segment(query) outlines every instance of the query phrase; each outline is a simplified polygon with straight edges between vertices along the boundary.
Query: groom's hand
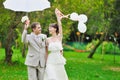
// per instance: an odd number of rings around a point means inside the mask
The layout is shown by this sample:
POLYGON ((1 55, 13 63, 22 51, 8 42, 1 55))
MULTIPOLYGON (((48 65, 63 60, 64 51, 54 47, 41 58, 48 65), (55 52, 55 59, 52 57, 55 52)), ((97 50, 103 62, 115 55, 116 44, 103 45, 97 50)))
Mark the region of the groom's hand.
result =
POLYGON ((24 29, 27 30, 29 26, 30 22, 30 20, 26 20, 24 24, 24 29))

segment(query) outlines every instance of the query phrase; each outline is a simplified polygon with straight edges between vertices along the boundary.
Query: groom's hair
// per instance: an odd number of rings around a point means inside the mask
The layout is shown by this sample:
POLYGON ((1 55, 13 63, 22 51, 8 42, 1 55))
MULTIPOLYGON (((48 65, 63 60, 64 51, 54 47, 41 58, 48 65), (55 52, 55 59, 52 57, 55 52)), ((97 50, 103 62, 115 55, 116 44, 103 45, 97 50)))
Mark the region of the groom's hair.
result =
POLYGON ((39 22, 33 22, 31 25, 32 32, 34 28, 35 29, 37 25, 41 25, 40 24, 39 22))

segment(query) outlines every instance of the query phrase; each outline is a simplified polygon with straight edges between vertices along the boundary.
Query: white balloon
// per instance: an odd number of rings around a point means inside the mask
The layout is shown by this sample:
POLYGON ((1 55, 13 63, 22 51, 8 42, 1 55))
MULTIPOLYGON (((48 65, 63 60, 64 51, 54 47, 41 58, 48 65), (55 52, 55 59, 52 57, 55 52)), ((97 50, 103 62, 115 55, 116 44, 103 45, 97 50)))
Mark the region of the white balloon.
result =
POLYGON ((79 22, 78 26, 78 30, 82 33, 85 33, 87 29, 86 25, 84 24, 85 23, 79 22))
POLYGON ((81 22, 86 23, 88 19, 86 15, 84 14, 82 14, 78 16, 78 21, 81 22))
POLYGON ((78 16, 80 16, 76 13, 74 12, 70 14, 70 19, 74 21, 78 21, 78 16))

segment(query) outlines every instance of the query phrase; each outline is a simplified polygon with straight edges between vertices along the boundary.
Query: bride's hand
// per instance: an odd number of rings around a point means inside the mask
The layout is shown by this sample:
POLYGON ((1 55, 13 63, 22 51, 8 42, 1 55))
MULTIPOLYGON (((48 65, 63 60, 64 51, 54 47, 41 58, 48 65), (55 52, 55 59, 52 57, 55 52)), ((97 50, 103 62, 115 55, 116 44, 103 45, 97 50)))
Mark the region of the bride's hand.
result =
POLYGON ((60 21, 62 18, 69 18, 70 14, 65 15, 62 13, 56 8, 55 11, 55 13, 58 19, 59 17, 60 21))
POLYGON ((63 18, 69 18, 70 14, 66 14, 68 15, 63 15, 63 18))
POLYGON ((68 17, 63 15, 65 14, 61 13, 56 7, 55 11, 55 15, 56 13, 57 18, 61 20, 62 18, 66 18, 68 17))

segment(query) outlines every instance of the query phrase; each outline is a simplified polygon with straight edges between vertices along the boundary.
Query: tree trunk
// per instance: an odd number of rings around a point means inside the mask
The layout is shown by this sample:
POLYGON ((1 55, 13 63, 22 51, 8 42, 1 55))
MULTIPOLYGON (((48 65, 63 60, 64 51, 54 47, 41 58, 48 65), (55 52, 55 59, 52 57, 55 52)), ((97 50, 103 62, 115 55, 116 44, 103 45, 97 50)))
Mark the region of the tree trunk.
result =
POLYGON ((13 41, 14 35, 15 26, 17 26, 17 25, 11 25, 12 27, 11 29, 9 29, 8 33, 5 44, 5 62, 9 64, 13 63, 12 62, 12 56, 13 52, 12 48, 14 40, 13 41), (13 27, 13 26, 14 26, 14 29, 13 27))
POLYGON ((6 57, 5 58, 5 62, 10 63, 11 65, 12 61, 12 54, 13 52, 11 46, 12 48, 13 35, 13 29, 10 29, 7 36, 5 47, 5 53, 6 57))
MULTIPOLYGON (((98 41, 98 45, 97 43, 94 48, 90 53, 88 57, 88 58, 92 58, 96 50, 103 41, 103 40, 107 34, 108 32, 108 28, 109 24, 106 22, 104 22, 104 27, 105 25, 104 31, 103 29, 104 34, 102 34, 99 42, 98 41)), ((104 10, 104 21, 109 21, 110 15, 110 13, 106 12, 106 10, 104 10)), ((108 0, 104 0, 104 5, 107 10, 108 5, 108 0)))
POLYGON ((20 21, 20 17, 21 13, 17 13, 16 11, 15 16, 13 20, 13 21, 9 27, 8 34, 6 38, 5 51, 5 62, 9 64, 13 63, 12 62, 12 56, 13 52, 12 47, 14 40, 13 41, 14 36, 14 32, 16 28, 20 21))
POLYGON ((98 44, 96 44, 92 51, 90 53, 88 57, 88 58, 92 58, 96 50, 103 41, 99 41, 98 44))
POLYGON ((96 50, 103 41, 103 40, 105 36, 105 34, 102 34, 99 42, 97 42, 99 43, 95 45, 95 46, 88 56, 88 58, 93 58, 93 56, 96 50))
MULTIPOLYGON (((14 35, 14 30, 16 29, 12 28, 10 30, 9 28, 8 34, 6 39, 5 50, 5 62, 9 64, 13 63, 12 62, 12 56, 13 52, 12 47, 14 40, 13 41, 14 35)), ((12 24, 11 26, 13 26, 12 24)))

